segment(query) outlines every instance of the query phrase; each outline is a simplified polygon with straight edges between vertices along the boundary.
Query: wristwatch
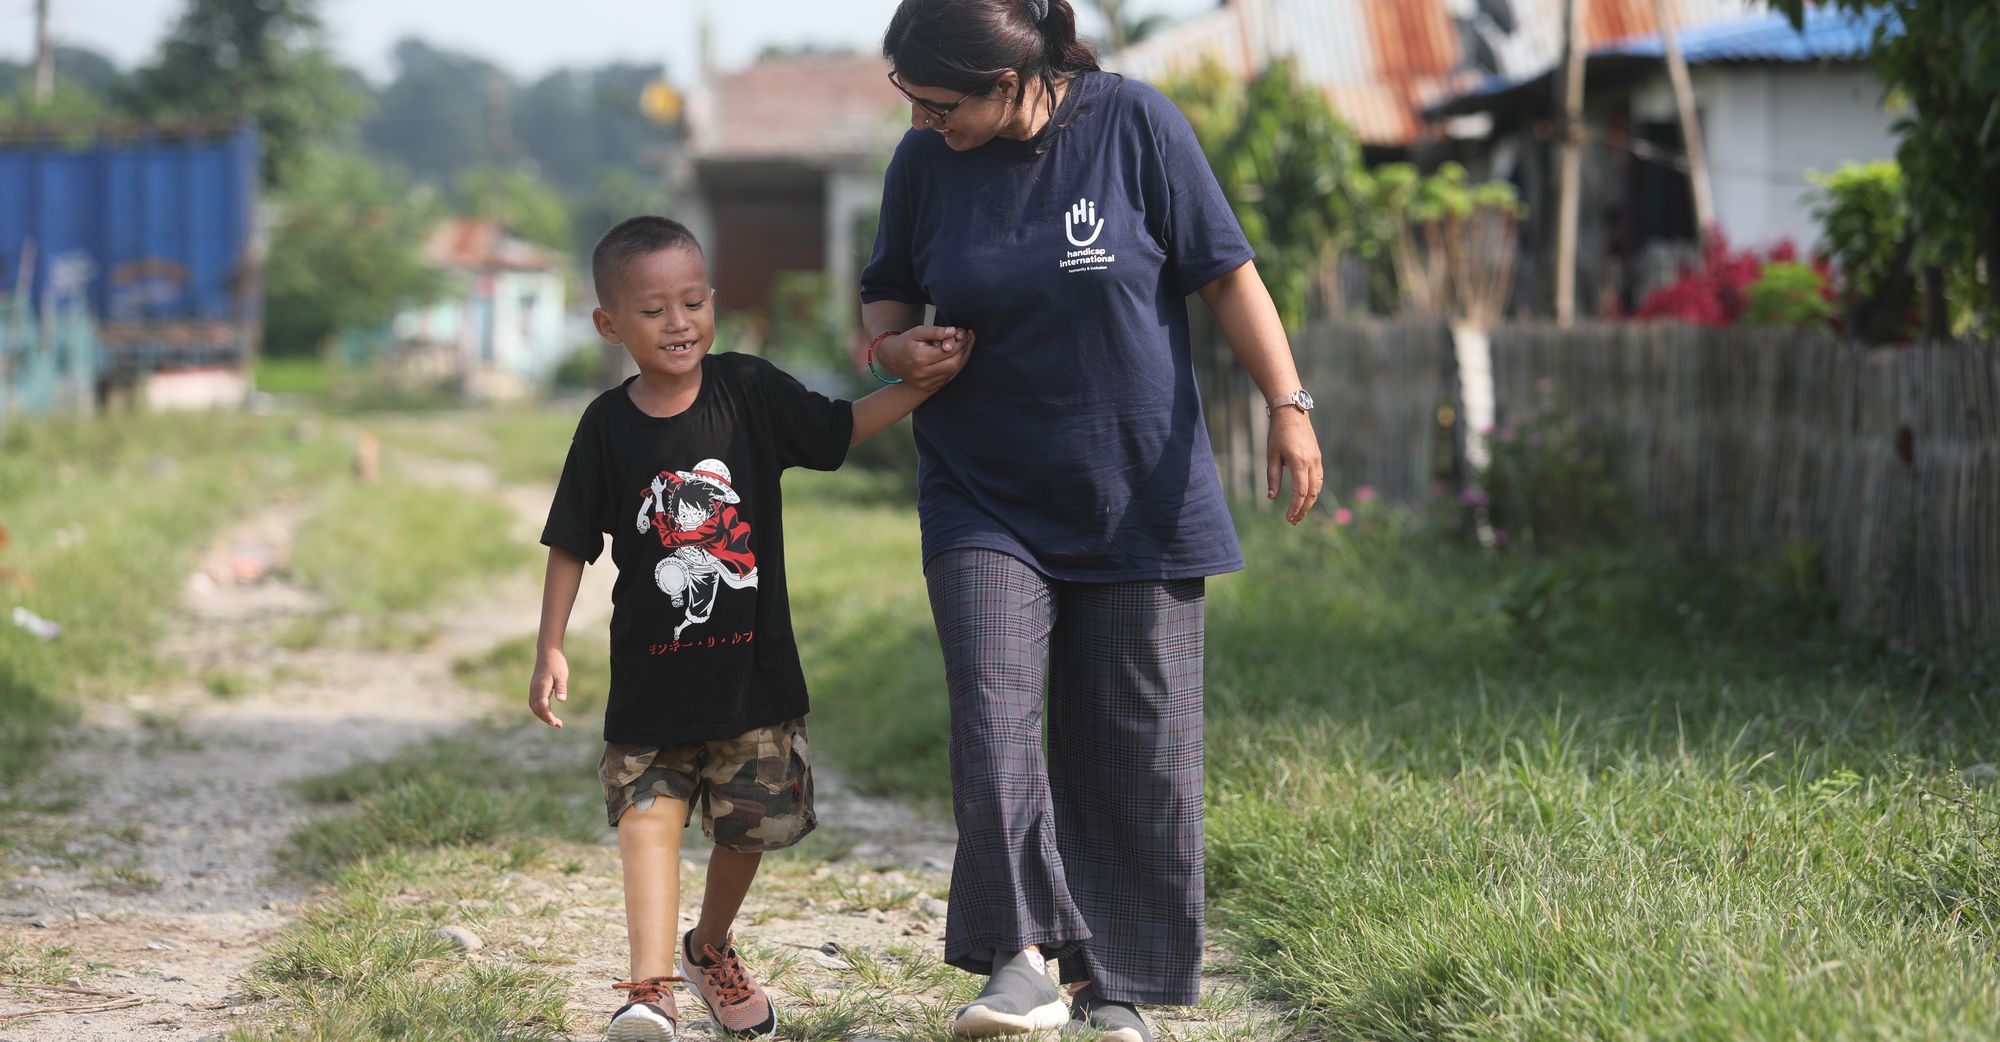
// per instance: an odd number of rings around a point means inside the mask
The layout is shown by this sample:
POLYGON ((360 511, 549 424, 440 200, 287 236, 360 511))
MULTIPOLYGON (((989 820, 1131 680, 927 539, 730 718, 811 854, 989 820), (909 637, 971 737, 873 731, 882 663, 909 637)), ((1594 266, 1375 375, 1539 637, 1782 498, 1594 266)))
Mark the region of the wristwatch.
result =
POLYGON ((1267 404, 1267 414, 1274 415, 1277 409, 1290 406, 1296 406, 1303 413, 1309 413, 1315 406, 1313 398, 1305 389, 1301 388, 1278 400, 1267 404))

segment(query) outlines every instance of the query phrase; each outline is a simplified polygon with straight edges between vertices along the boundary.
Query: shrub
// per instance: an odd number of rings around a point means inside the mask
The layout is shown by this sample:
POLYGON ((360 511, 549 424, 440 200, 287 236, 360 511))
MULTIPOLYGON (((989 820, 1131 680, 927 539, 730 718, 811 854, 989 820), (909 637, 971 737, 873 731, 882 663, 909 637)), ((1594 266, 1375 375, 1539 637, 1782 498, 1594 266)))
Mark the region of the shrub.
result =
POLYGON ((1578 421, 1558 406, 1550 381, 1538 382, 1538 402, 1526 415, 1487 433, 1491 459, 1479 487, 1469 490, 1462 501, 1473 508, 1484 507, 1496 539, 1504 545, 1603 542, 1624 533, 1628 519, 1628 506, 1611 482, 1604 458, 1585 449, 1578 421))
POLYGON ((1766 265, 1760 277, 1747 290, 1748 304, 1744 317, 1747 322, 1757 325, 1806 330, 1829 328, 1836 320, 1837 312, 1832 289, 1823 260, 1818 266, 1796 261, 1778 261, 1766 265))
POLYGON ((1639 320, 1667 319, 1705 326, 1718 327, 1734 325, 1745 317, 1751 302, 1750 288, 1760 279, 1768 263, 1797 261, 1797 248, 1786 239, 1761 256, 1754 250, 1732 251, 1725 236, 1718 231, 1711 238, 1699 267, 1685 270, 1675 282, 1650 294, 1632 315, 1639 320))

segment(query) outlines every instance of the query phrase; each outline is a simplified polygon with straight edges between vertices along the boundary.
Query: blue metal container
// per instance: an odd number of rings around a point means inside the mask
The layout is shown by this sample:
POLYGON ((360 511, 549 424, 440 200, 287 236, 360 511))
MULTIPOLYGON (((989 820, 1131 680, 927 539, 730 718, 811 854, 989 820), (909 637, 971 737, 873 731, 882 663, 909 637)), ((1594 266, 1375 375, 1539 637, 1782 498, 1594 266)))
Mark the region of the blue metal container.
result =
POLYGON ((244 368, 254 355, 261 326, 262 270, 255 229, 259 190, 259 141, 254 127, 220 131, 150 130, 94 136, 82 141, 57 136, 0 138, 0 295, 16 294, 24 285, 34 309, 68 309, 80 301, 96 325, 99 348, 97 371, 100 381, 129 382, 159 370, 207 367, 244 368), (30 258, 34 267, 23 282, 23 263, 30 258))

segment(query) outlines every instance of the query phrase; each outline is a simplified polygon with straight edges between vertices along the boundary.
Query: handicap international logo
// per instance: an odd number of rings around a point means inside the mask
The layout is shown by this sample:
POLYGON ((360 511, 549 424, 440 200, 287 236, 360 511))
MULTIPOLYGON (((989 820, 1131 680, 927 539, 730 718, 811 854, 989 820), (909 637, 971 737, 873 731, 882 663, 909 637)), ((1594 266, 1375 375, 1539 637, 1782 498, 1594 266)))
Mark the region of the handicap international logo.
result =
POLYGON ((1065 237, 1073 248, 1067 252, 1059 267, 1066 272, 1075 272, 1104 270, 1116 262, 1116 256, 1105 249, 1094 246, 1104 229, 1105 220, 1098 216, 1096 203, 1086 198, 1081 198, 1064 212, 1065 237))

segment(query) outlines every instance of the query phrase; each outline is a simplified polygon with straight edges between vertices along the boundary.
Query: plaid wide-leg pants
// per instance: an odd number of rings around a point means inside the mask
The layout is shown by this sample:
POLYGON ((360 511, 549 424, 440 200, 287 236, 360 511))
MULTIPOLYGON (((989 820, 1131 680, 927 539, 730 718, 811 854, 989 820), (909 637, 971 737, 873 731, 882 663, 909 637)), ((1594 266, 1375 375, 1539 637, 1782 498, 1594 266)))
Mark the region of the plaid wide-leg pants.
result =
POLYGON ((962 969, 988 974, 994 954, 1036 946, 1059 963, 1064 982, 1093 981, 1106 1000, 1150 1004, 1195 1003, 1204 938, 1202 679, 1204 642, 1203 579, 1098 584, 1052 580, 1003 552, 971 549, 943 552, 926 563, 927 582, 947 673, 951 713, 950 758, 958 839, 947 918, 946 961, 962 969), (1042 721, 1046 688, 1047 756, 1044 760, 1042 721))

